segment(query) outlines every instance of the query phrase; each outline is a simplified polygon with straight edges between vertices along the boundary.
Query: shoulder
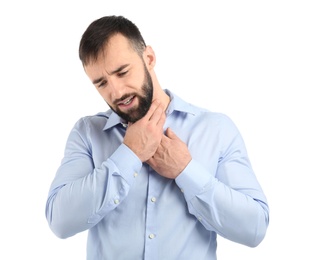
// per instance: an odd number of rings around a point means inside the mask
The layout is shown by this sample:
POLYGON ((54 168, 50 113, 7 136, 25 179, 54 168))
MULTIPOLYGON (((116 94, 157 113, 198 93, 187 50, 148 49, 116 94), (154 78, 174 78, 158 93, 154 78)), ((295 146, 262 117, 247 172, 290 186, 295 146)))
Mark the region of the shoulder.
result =
POLYGON ((234 125, 234 124, 231 118, 226 114, 221 112, 213 111, 210 110, 206 108, 191 104, 189 104, 191 108, 190 110, 195 117, 199 120, 203 121, 207 121, 209 123, 218 124, 222 125, 223 124, 230 124, 234 125))
POLYGON ((169 111, 176 111, 178 116, 178 114, 180 114, 186 118, 188 118, 187 117, 191 119, 195 118, 196 120, 212 122, 217 123, 232 123, 232 121, 230 117, 223 113, 219 112, 215 112, 208 109, 186 101, 178 96, 172 92, 168 90, 165 91, 170 95, 172 101, 171 102, 169 109, 169 111))
POLYGON ((113 111, 109 110, 105 112, 100 112, 96 114, 92 115, 89 115, 79 118, 75 124, 75 128, 80 128, 84 127, 93 128, 103 128, 106 124, 112 112, 113 111))

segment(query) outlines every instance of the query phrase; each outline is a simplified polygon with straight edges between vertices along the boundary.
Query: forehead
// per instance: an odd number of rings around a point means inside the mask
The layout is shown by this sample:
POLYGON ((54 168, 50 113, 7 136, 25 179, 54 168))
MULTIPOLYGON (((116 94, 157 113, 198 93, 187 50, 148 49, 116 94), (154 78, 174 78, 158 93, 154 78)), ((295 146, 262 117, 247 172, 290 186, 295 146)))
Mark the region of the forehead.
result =
POLYGON ((138 54, 132 47, 130 43, 127 38, 120 34, 116 34, 111 37, 107 43, 103 48, 98 55, 97 60, 91 62, 85 66, 85 70, 90 77, 99 76, 97 75, 101 74, 105 77, 106 72, 110 72, 115 70, 119 67, 126 64, 133 64, 141 62, 141 58, 138 54))

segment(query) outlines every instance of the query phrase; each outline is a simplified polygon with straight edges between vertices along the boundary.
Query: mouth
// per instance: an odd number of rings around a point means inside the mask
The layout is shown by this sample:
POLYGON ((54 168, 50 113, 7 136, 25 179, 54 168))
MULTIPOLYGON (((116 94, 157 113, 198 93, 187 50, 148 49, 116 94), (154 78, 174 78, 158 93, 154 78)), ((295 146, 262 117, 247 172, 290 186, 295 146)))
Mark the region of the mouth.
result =
POLYGON ((135 96, 131 96, 127 98, 126 98, 123 100, 117 103, 117 106, 121 108, 128 108, 132 106, 134 99, 135 101, 135 96))

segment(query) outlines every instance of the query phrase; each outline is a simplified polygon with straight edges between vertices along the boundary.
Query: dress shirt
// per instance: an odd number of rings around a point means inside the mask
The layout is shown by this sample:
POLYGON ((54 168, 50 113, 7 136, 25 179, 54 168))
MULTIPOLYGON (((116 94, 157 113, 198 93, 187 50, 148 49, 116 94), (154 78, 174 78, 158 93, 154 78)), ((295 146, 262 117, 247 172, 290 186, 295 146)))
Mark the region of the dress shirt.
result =
POLYGON ((217 234, 232 241, 251 247, 257 246, 265 236, 269 221, 269 209, 265 195, 252 169, 242 137, 235 125, 229 117, 221 113, 215 113, 186 102, 170 91, 164 90, 170 96, 171 101, 166 111, 166 121, 163 129, 170 127, 180 139, 186 143, 193 159, 175 180, 162 177, 147 164, 142 162, 123 142, 127 126, 117 114, 110 110, 91 116, 87 116, 78 120, 71 131, 67 140, 63 159, 49 190, 46 208, 46 217, 52 231, 60 238, 67 238, 84 231, 88 230, 87 245, 87 260, 216 260, 217 234))

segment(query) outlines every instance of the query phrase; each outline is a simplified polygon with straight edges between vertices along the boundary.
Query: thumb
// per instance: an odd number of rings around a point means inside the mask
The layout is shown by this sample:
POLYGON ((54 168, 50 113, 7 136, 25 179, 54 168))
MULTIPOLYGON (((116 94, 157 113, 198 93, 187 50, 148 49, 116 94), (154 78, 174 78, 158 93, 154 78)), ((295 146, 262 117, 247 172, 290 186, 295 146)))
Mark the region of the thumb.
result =
POLYGON ((166 136, 170 138, 171 139, 178 139, 177 135, 174 133, 172 129, 168 127, 166 130, 166 136))

